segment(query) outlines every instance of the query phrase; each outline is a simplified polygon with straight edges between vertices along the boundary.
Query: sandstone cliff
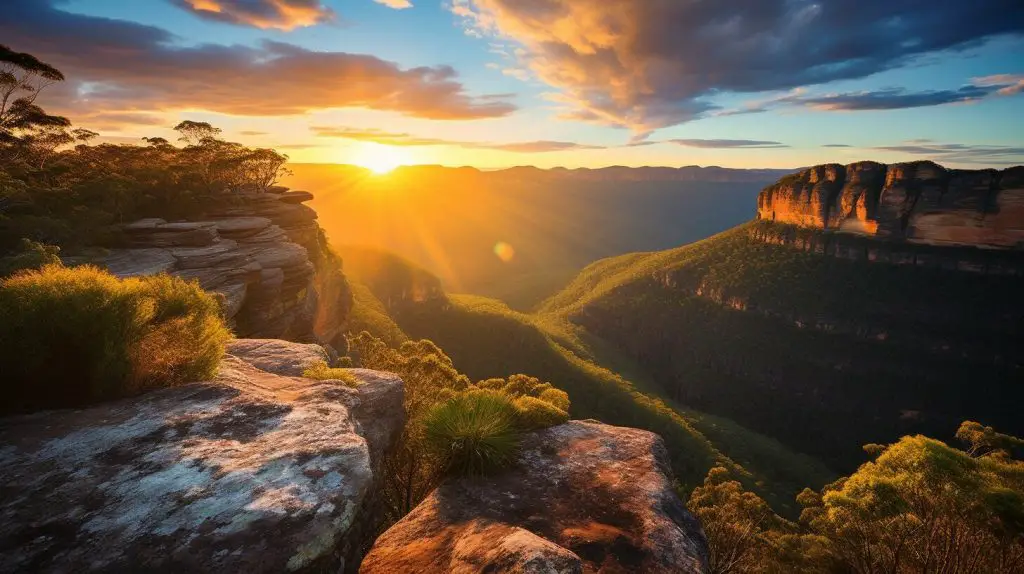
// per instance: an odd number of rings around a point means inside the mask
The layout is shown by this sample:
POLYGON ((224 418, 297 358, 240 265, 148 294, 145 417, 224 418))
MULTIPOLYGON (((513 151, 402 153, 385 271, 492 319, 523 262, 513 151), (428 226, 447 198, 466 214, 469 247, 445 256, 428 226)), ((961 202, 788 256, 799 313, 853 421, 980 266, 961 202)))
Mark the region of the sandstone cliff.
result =
POLYGON ((226 197, 224 204, 213 209, 200 221, 170 222, 159 219, 146 219, 122 226, 120 245, 97 258, 72 258, 71 263, 93 262, 106 267, 116 275, 124 277, 165 272, 187 279, 197 280, 202 287, 223 296, 225 312, 238 336, 310 341, 315 340, 337 346, 344 346, 343 333, 351 302, 351 294, 338 262, 329 253, 314 210, 302 204, 314 197, 307 192, 291 191, 278 187, 271 193, 239 193, 226 197))
POLYGON ((515 573, 698 573, 707 571, 707 550, 703 532, 673 491, 665 446, 659 437, 649 432, 588 422, 575 421, 529 435, 515 468, 492 478, 450 480, 377 540, 359 571, 364 574, 388 574, 411 571, 424 574, 515 573))
POLYGON ((337 381, 315 381, 297 377, 310 362, 327 358, 322 347, 268 340, 234 342, 216 380, 187 385, 77 411, 45 412, 0 420, 0 481, 5 495, 0 499, 0 572, 164 571, 169 572, 264 572, 352 570, 367 534, 373 533, 371 503, 376 482, 375 463, 400 433, 404 420, 402 381, 393 375, 353 369, 360 385, 352 389, 337 381))
POLYGON ((860 162, 845 166, 834 164, 817 166, 786 177, 763 190, 758 199, 758 219, 887 240, 935 246, 962 246, 1024 251, 1024 166, 1001 170, 952 170, 928 161, 888 165, 871 162, 860 162))

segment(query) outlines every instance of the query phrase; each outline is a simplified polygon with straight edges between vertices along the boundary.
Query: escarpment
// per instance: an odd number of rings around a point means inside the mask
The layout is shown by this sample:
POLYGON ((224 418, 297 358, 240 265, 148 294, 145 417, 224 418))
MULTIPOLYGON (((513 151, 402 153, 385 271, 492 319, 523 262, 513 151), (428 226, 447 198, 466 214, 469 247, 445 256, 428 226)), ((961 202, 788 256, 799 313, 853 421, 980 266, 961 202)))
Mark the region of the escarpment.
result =
POLYGON ((376 532, 373 507, 381 457, 396 441, 404 423, 403 382, 394 375, 359 369, 349 371, 358 384, 300 378, 304 367, 328 357, 323 347, 275 340, 239 340, 231 344, 215 380, 189 384, 80 410, 42 412, 0 420, 0 485, 0 572, 353 572, 368 538, 376 532))
POLYGON ((758 218, 762 220, 885 240, 937 246, 960 246, 1019 251, 1024 250, 1024 166, 1001 170, 960 170, 948 169, 929 161, 887 165, 871 162, 861 162, 844 166, 836 164, 821 165, 785 177, 762 191, 758 200, 758 218))
POLYGON ((120 277, 165 273, 198 281, 200 286, 221 296, 225 312, 238 336, 306 341, 316 340, 344 348, 343 334, 352 302, 352 296, 338 261, 327 247, 314 210, 302 204, 312 198, 311 193, 275 187, 264 193, 243 192, 224 195, 221 205, 212 207, 204 216, 193 221, 171 222, 156 218, 140 220, 120 227, 118 245, 98 257, 71 257, 71 263, 91 262, 101 265, 120 277))

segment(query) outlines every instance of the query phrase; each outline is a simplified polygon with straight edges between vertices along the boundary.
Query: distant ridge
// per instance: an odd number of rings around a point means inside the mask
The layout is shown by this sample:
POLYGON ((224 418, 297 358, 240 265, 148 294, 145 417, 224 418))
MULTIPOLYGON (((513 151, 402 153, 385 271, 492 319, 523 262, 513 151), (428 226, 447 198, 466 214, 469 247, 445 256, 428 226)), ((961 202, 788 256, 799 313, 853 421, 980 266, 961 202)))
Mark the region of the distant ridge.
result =
MULTIPOLYGON (((491 170, 483 170, 473 167, 450 167, 438 165, 411 165, 398 167, 394 173, 409 175, 428 175, 457 174, 466 176, 493 177, 512 177, 531 180, 569 179, 581 181, 658 181, 752 183, 768 183, 801 169, 769 169, 765 168, 749 169, 724 168, 718 166, 644 167, 611 166, 600 168, 568 168, 560 167, 544 169, 533 166, 520 166, 491 170)), ((332 167, 340 171, 369 172, 363 167, 340 164, 296 164, 302 166, 332 167)))

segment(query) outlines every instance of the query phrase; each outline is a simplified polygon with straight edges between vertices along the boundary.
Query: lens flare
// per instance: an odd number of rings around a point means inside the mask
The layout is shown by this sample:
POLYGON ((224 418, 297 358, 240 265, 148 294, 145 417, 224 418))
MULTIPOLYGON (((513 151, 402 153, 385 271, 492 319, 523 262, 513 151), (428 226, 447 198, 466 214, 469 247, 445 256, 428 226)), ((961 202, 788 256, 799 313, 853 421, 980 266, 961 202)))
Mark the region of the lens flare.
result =
POLYGON ((494 245, 494 253, 500 260, 506 263, 510 262, 515 256, 515 250, 511 245, 502 241, 500 241, 494 245))

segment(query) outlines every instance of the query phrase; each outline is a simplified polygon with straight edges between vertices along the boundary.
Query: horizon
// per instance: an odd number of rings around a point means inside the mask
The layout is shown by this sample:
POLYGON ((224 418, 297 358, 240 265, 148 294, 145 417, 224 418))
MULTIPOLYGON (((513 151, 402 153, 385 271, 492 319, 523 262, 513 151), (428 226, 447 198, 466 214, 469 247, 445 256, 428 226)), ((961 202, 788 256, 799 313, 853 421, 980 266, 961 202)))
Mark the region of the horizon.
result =
POLYGON ((1024 163, 1021 102, 1024 83, 1024 18, 1010 0, 992 0, 980 8, 945 0, 920 7, 912 2, 891 2, 866 12, 850 0, 707 3, 654 6, 635 0, 621 0, 600 14, 584 0, 546 0, 522 4, 508 0, 358 0, 144 0, 127 5, 119 0, 9 0, 0 16, 0 32, 13 50, 32 54, 64 71, 68 81, 49 87, 40 101, 78 126, 98 131, 107 143, 137 143, 144 136, 174 137, 170 127, 183 120, 208 122, 223 129, 226 139, 287 152, 296 163, 356 164, 383 172, 400 165, 470 166, 493 171, 528 164, 542 169, 706 165, 734 169, 777 169, 865 160, 894 163, 928 159, 950 168, 1002 168, 1024 163))

